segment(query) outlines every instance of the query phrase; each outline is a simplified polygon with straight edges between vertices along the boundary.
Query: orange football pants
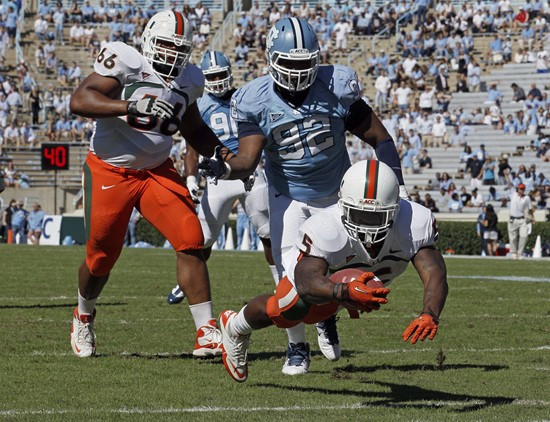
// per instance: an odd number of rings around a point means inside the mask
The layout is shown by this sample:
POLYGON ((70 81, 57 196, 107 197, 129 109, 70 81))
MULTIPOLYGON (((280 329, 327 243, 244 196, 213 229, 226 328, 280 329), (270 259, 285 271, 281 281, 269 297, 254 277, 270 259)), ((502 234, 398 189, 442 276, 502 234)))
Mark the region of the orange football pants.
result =
POLYGON ((154 226, 162 233, 176 251, 203 249, 204 240, 200 224, 194 205, 184 181, 174 168, 172 160, 168 159, 157 168, 146 170, 138 170, 115 167, 103 161, 90 152, 83 166, 83 180, 86 238, 86 263, 93 276, 103 276, 110 272, 121 252, 130 217, 134 207, 154 226))
POLYGON ((268 315, 275 325, 280 328, 290 328, 302 322, 308 324, 312 324, 323 321, 337 313, 339 306, 337 302, 332 302, 325 304, 310 304, 302 300, 295 288, 286 276, 278 284, 274 295, 269 298, 266 309, 268 315))

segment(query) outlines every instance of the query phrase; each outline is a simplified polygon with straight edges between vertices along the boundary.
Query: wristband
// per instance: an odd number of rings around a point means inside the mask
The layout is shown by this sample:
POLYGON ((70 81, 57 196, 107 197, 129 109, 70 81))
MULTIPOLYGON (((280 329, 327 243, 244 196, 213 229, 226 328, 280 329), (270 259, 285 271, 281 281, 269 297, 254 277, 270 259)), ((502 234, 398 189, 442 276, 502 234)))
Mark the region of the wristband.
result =
POLYGON ((333 288, 332 296, 334 300, 338 301, 338 294, 339 286, 342 284, 340 283, 336 283, 333 288))
POLYGON ((420 316, 423 314, 426 314, 431 316, 436 324, 439 324, 439 317, 435 315, 436 314, 431 311, 423 311, 420 316))

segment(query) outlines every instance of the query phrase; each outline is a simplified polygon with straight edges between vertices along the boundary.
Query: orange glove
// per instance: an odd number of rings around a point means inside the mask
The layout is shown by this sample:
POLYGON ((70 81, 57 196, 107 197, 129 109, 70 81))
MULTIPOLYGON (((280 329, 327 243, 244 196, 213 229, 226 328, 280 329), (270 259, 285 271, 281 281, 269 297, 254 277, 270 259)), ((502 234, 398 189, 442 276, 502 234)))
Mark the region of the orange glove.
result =
POLYGON ((378 278, 371 272, 366 272, 354 280, 348 283, 337 283, 334 288, 333 295, 334 299, 341 303, 345 308, 369 312, 379 309, 380 305, 388 302, 386 296, 389 294, 390 290, 386 288, 371 288, 366 286, 366 282, 378 278))
POLYGON ((438 320, 431 315, 426 313, 422 313, 419 317, 412 321, 402 335, 403 341, 406 342, 411 338, 411 343, 414 344, 419 340, 424 341, 427 337, 432 341, 435 337, 437 332, 438 326, 438 320))

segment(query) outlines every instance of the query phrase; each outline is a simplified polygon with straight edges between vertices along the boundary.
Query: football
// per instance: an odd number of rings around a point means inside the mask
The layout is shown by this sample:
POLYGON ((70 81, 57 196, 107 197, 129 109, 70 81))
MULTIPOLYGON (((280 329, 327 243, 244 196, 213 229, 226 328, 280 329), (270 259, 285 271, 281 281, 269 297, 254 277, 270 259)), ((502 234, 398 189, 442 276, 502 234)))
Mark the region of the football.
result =
MULTIPOLYGON (((350 269, 345 269, 338 271, 331 276, 330 277, 331 280, 336 283, 348 283, 352 281, 364 273, 365 271, 361 269, 353 268, 348 268, 350 269)), ((384 284, 376 277, 375 279, 369 280, 366 284, 367 287, 372 288, 383 288, 384 284)))

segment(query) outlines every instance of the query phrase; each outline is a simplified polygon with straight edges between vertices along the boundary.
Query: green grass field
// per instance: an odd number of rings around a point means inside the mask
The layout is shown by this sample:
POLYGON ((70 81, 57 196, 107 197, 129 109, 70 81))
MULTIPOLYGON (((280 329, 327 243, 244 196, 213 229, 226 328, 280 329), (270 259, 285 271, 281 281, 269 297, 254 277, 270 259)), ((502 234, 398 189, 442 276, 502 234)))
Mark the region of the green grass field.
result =
MULTIPOLYGON (((436 340, 414 345, 402 343, 401 333, 422 308, 422 285, 412 267, 391 285, 390 303, 379 311, 351 321, 343 312, 338 325, 344 356, 337 362, 326 361, 318 350, 313 327, 307 327, 313 354, 309 375, 289 378, 281 373, 286 345, 286 333, 273 327, 252 334, 248 382, 239 385, 227 375, 220 360, 198 361, 191 358, 195 330, 186 304, 167 306, 165 297, 175 281, 175 260, 173 252, 157 249, 124 251, 98 304, 96 324, 98 357, 78 360, 72 353, 69 341, 71 317, 76 300, 76 269, 84 255, 84 248, 0 246, 0 419, 33 420, 207 420, 360 420, 434 420, 549 420, 550 412, 550 262, 465 259, 447 259, 450 291, 436 340)), ((229 308, 237 310, 254 295, 271 292, 274 287, 262 254, 214 252, 209 264, 216 313, 229 308)))

